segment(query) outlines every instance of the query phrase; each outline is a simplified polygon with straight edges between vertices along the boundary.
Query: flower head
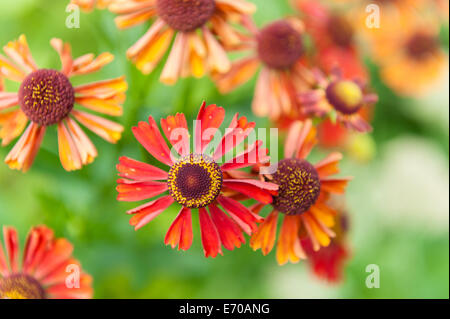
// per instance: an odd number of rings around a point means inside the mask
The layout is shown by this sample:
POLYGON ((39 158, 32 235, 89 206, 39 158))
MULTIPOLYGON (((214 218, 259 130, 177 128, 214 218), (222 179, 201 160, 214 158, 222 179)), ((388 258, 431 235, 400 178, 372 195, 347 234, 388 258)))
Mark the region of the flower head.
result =
POLYGON ((279 120, 289 118, 298 118, 300 114, 300 106, 296 97, 297 92, 304 90, 307 84, 303 79, 301 66, 304 62, 303 25, 300 20, 292 18, 276 21, 258 30, 249 19, 245 20, 247 27, 252 35, 238 48, 247 50, 249 56, 235 62, 228 73, 214 76, 216 83, 221 93, 227 93, 250 80, 261 67, 256 84, 252 106, 253 112, 258 116, 268 116, 273 120, 279 120))
POLYGON ((304 112, 313 116, 317 116, 321 117, 328 116, 335 116, 336 121, 349 129, 361 132, 367 132, 371 130, 371 125, 364 120, 365 108, 377 102, 378 96, 372 93, 368 93, 366 86, 357 80, 352 80, 344 78, 337 72, 332 73, 327 79, 321 71, 316 69, 311 72, 312 74, 311 78, 315 78, 317 88, 303 93, 299 93, 299 100, 303 107, 304 112))
POLYGON ((173 44, 167 61, 160 77, 161 82, 168 84, 173 84, 181 77, 195 76, 200 77, 207 73, 223 73, 229 71, 230 63, 224 48, 240 43, 240 36, 234 28, 231 23, 238 22, 245 16, 255 11, 254 5, 244 0, 147 0, 143 1, 133 0, 116 0, 109 6, 109 10, 119 15, 116 19, 117 26, 121 29, 129 28, 152 19, 152 24, 144 36, 137 41, 127 52, 127 57, 133 61, 142 73, 147 74, 153 71, 168 50, 174 37, 173 44))
POLYGON ((316 51, 313 58, 315 64, 326 72, 330 72, 336 68, 342 70, 344 78, 356 78, 362 80, 367 80, 367 72, 356 44, 355 30, 355 26, 350 17, 343 12, 330 8, 319 1, 309 0, 295 0, 294 5, 298 10, 305 24, 305 30, 313 39, 316 51))
POLYGON ((224 120, 225 112, 223 108, 203 103, 198 114, 194 137, 194 146, 191 152, 188 127, 184 114, 179 113, 161 120, 162 130, 177 154, 171 153, 153 117, 149 116, 149 122, 141 122, 132 129, 135 137, 152 156, 168 167, 168 171, 122 156, 117 167, 120 177, 117 188, 119 201, 137 201, 149 199, 165 194, 126 213, 133 215, 129 222, 137 230, 151 221, 175 202, 181 206, 180 212, 170 227, 165 238, 165 244, 184 250, 190 249, 193 238, 191 213, 198 211, 205 257, 214 257, 222 253, 221 246, 231 250, 245 242, 242 232, 253 233, 262 219, 236 200, 236 195, 243 194, 265 204, 272 203, 272 194, 276 192, 278 186, 272 183, 243 178, 231 178, 239 168, 248 167, 258 162, 267 161, 267 150, 262 148, 262 141, 256 141, 240 154, 220 165, 218 161, 231 152, 252 133, 255 124, 242 117, 234 116, 224 136, 214 145, 213 138, 224 120))
POLYGON ((72 257, 73 246, 64 238, 54 238, 53 231, 45 226, 38 226, 32 228, 27 237, 22 262, 19 262, 20 251, 17 231, 11 227, 3 227, 5 251, 0 240, 0 299, 42 299, 46 298, 63 299, 82 299, 91 298, 93 293, 91 286, 92 278, 81 270, 80 262, 72 257), (72 281, 68 280, 72 271, 74 276, 72 281))
MULTIPOLYGON (((307 161, 306 158, 316 143, 316 132, 310 120, 303 122, 294 122, 289 131, 285 147, 285 158, 280 161, 276 173, 269 175, 265 175, 265 179, 279 186, 278 193, 273 196, 272 210, 251 239, 250 244, 254 250, 261 249, 264 256, 272 250, 276 241, 277 225, 280 214, 283 220, 281 230, 278 238, 276 258, 279 264, 283 265, 289 261, 295 263, 307 257, 301 245, 301 238, 306 237, 310 239, 314 251, 318 251, 322 247, 328 246, 335 235, 331 228, 334 227, 336 211, 327 204, 328 196, 335 193, 339 194, 343 193, 350 178, 329 178, 339 172, 337 165, 343 156, 339 153, 332 153, 320 162, 314 165, 307 161)), ((266 205, 258 204, 253 207, 254 212, 258 212, 266 205)))
POLYGON ((70 45, 58 39, 52 39, 51 44, 61 57, 62 70, 44 69, 38 68, 29 50, 26 39, 23 34, 18 40, 10 42, 3 48, 7 58, 0 54, 0 76, 21 83, 18 92, 5 92, 3 85, 0 85, 0 111, 5 111, 0 114, 0 138, 3 146, 7 145, 20 135, 22 136, 5 159, 10 168, 26 171, 30 168, 38 151, 46 130, 51 126, 56 125, 58 133, 59 154, 62 165, 68 171, 79 169, 92 162, 97 155, 97 150, 77 122, 83 125, 107 141, 113 143, 121 138, 122 126, 116 123, 76 108, 76 104, 95 112, 113 116, 119 116, 123 113, 121 105, 124 101, 127 84, 123 77, 77 86, 73 86, 70 80, 71 76, 94 73, 113 60, 113 56, 108 53, 104 53, 95 58, 94 54, 87 54, 75 59, 72 58, 70 45))

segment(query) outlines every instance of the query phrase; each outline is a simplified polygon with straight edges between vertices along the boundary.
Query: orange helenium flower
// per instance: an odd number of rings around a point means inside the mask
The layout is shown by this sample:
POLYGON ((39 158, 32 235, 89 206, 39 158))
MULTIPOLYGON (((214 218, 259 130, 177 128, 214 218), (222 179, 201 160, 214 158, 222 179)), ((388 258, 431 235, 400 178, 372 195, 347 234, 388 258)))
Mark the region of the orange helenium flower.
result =
POLYGON ((5 251, 0 240, 0 299, 42 299, 46 298, 57 299, 83 299, 92 298, 92 278, 81 270, 80 262, 72 257, 73 245, 63 238, 54 239, 53 231, 45 226, 38 226, 32 228, 28 235, 23 253, 22 262, 19 261, 20 251, 17 231, 11 227, 3 227, 5 251), (78 270, 79 278, 76 278, 76 267, 78 270), (74 277, 72 282, 69 277, 72 273, 74 277))
MULTIPOLYGON (((265 256, 272 250, 276 240, 277 225, 280 214, 284 215, 281 230, 278 237, 276 258, 280 266, 288 262, 296 263, 301 259, 307 258, 302 248, 300 239, 306 236, 311 240, 314 252, 323 247, 328 246, 335 235, 331 228, 334 226, 336 211, 327 205, 327 201, 330 194, 343 194, 350 178, 341 178, 329 177, 339 172, 338 165, 343 156, 339 153, 332 153, 314 166, 305 159, 317 142, 316 137, 316 131, 310 119, 304 122, 294 122, 290 128, 285 147, 285 158, 279 161, 277 171, 273 174, 265 176, 266 180, 273 182, 279 186, 278 194, 273 197, 272 205, 273 209, 250 240, 250 245, 254 250, 261 249, 265 256)), ((253 211, 257 212, 265 205, 259 204, 254 206, 253 211)))
POLYGON ((238 49, 250 50, 249 56, 234 62, 229 72, 225 74, 215 76, 216 83, 221 93, 228 93, 251 79, 262 65, 256 84, 252 106, 253 112, 258 116, 268 116, 273 120, 279 120, 283 118, 298 118, 300 112, 296 94, 308 88, 302 76, 304 47, 302 35, 303 31, 303 25, 301 21, 293 18, 274 22, 259 30, 253 24, 248 18, 246 21, 246 25, 252 34, 238 49))
POLYGON ((138 201, 152 198, 167 192, 169 193, 127 212, 133 215, 129 222, 136 230, 144 226, 175 202, 179 203, 182 207, 180 212, 170 227, 165 238, 165 244, 184 250, 189 249, 193 240, 191 210, 198 210, 204 251, 206 257, 222 254, 221 245, 230 250, 241 246, 245 241, 242 231, 248 234, 253 233, 262 219, 228 194, 244 194, 262 203, 268 204, 272 202, 272 194, 278 189, 277 185, 252 179, 231 179, 228 173, 244 167, 248 167, 259 161, 267 162, 266 149, 261 149, 262 141, 257 141, 252 144, 242 153, 220 165, 216 164, 225 155, 234 150, 237 145, 241 144, 254 129, 255 122, 248 122, 245 117, 234 116, 225 134, 216 147, 211 147, 213 137, 224 120, 225 112, 223 108, 212 105, 207 106, 203 103, 198 114, 194 137, 194 151, 190 151, 188 127, 184 114, 178 114, 161 120, 162 129, 178 155, 178 159, 174 159, 153 117, 149 116, 149 122, 139 122, 138 126, 132 129, 134 135, 149 153, 163 164, 169 167, 168 171, 122 156, 117 168, 121 177, 118 181, 118 201, 138 201), (212 152, 207 151, 212 148, 212 152))
POLYGON ((73 87, 69 79, 73 76, 94 73, 113 60, 113 56, 109 53, 104 53, 95 58, 94 54, 86 54, 76 59, 72 58, 70 45, 59 39, 52 39, 51 44, 60 56, 62 64, 61 71, 38 68, 31 55, 25 36, 21 35, 18 40, 10 42, 3 48, 8 58, 0 54, 0 76, 21 83, 18 92, 4 92, 0 86, 0 111, 8 110, 0 114, 0 136, 3 146, 7 145, 26 130, 5 159, 10 168, 26 171, 30 168, 39 149, 47 127, 57 124, 59 150, 59 154, 62 165, 67 171, 79 169, 84 165, 91 163, 97 155, 97 150, 78 124, 77 121, 110 143, 115 143, 120 139, 123 129, 121 125, 98 116, 73 108, 76 103, 87 109, 112 116, 119 116, 123 113, 121 105, 124 101, 127 85, 124 76, 108 80, 73 87))
POLYGON ((190 76, 201 77, 206 73, 213 72, 223 73, 228 71, 231 66, 224 47, 234 45, 240 42, 240 38, 237 32, 229 23, 240 22, 243 16, 253 13, 255 9, 255 5, 243 0, 116 0, 109 6, 109 10, 120 15, 116 19, 117 26, 121 29, 132 27, 150 20, 154 20, 148 30, 127 52, 127 57, 133 61, 139 70, 145 74, 152 72, 169 48, 173 38, 175 39, 168 58, 160 78, 161 82, 168 84, 174 84, 181 77, 186 77, 190 76))
POLYGON ((337 122, 349 129, 361 132, 367 132, 372 130, 371 126, 365 119, 367 107, 372 105, 378 101, 378 96, 372 93, 368 93, 366 86, 361 81, 342 78, 338 69, 327 77, 318 69, 311 70, 311 78, 314 78, 312 86, 318 87, 307 92, 300 93, 298 98, 303 108, 304 112, 312 116, 322 117, 335 115, 337 122))

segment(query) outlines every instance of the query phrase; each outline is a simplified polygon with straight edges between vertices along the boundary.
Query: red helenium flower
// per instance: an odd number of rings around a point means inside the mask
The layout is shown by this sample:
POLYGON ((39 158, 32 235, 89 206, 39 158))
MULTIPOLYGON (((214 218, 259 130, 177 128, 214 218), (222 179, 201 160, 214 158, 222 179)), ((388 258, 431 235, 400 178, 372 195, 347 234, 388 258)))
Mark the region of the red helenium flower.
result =
MULTIPOLYGON (((283 222, 278 238, 276 258, 279 264, 283 265, 289 261, 295 263, 306 256, 299 240, 306 235, 311 241, 314 252, 329 245, 335 234, 331 229, 335 223, 336 211, 327 204, 329 195, 335 193, 339 194, 344 193, 348 182, 352 178, 346 177, 338 178, 329 176, 339 173, 338 164, 342 157, 340 153, 334 152, 321 161, 314 165, 308 162, 306 158, 316 143, 316 130, 312 125, 312 121, 308 120, 304 122, 294 122, 290 129, 285 146, 285 158, 279 161, 277 171, 264 177, 279 186, 278 194, 273 196, 272 211, 251 238, 250 245, 254 250, 261 249, 264 256, 272 250, 276 240, 277 226, 279 215, 283 215, 283 222)), ((258 212, 266 205, 258 204, 253 207, 254 212, 258 212)))
POLYGON ((260 202, 267 204, 272 202, 272 194, 279 188, 271 183, 256 181, 252 179, 230 179, 228 173, 254 164, 253 158, 258 161, 266 160, 266 150, 261 148, 262 141, 257 141, 251 145, 241 154, 219 166, 216 162, 246 139, 256 125, 243 117, 234 116, 226 133, 212 152, 208 153, 213 136, 224 120, 225 112, 222 107, 203 103, 198 114, 194 135, 194 150, 190 151, 188 127, 185 116, 179 113, 161 120, 162 130, 178 154, 179 159, 173 159, 168 146, 152 116, 150 116, 148 122, 139 122, 138 126, 132 128, 133 134, 149 153, 169 169, 163 170, 154 166, 126 157, 121 157, 117 168, 121 177, 118 181, 118 201, 137 201, 154 198, 164 193, 164 195, 127 212, 133 215, 129 222, 137 230, 151 221, 175 202, 179 203, 182 207, 179 214, 170 227, 165 238, 165 244, 184 250, 189 249, 193 239, 191 210, 198 211, 201 229, 201 234, 205 257, 214 257, 222 253, 221 246, 231 250, 245 242, 242 231, 251 234, 257 229, 257 225, 262 219, 232 197, 240 193, 244 194, 260 202), (183 135, 171 134, 180 131, 183 135))
POLYGON ((17 231, 11 227, 3 227, 3 234, 5 249, 4 251, 0 240, 0 299, 41 299, 45 298, 60 299, 81 299, 92 298, 92 277, 81 271, 81 264, 72 257, 73 245, 63 238, 54 238, 53 231, 45 226, 38 226, 32 228, 28 234, 21 262, 19 261, 20 251, 17 231), (67 279, 72 270, 74 275, 78 274, 71 267, 79 267, 79 278, 74 278, 77 282, 73 282, 67 279), (68 280, 72 285, 66 285, 68 280))

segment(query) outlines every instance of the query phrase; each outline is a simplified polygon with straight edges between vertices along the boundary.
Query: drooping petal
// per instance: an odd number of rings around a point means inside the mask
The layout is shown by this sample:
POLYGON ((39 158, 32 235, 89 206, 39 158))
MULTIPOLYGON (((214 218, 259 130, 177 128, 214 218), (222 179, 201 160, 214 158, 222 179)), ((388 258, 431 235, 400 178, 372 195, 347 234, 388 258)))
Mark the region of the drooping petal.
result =
POLYGON ((171 158, 170 151, 155 121, 151 115, 149 118, 149 122, 139 122, 137 127, 133 127, 132 131, 135 137, 143 146, 147 151, 157 159, 163 163, 169 166, 173 165, 173 162, 171 158))
POLYGON ((284 218, 278 239, 276 257, 279 265, 283 265, 288 262, 297 263, 301 259, 306 259, 306 256, 301 246, 301 245, 298 233, 299 231, 299 216, 290 216, 286 215, 284 218))
POLYGON ((131 181, 124 179, 118 179, 117 182, 118 184, 116 188, 119 194, 118 195, 117 200, 122 201, 137 201, 151 198, 156 196, 162 193, 168 189, 167 183, 151 181, 142 182, 138 181, 131 181))
POLYGON ((214 225, 208 213, 205 208, 199 208, 199 216, 201 232, 201 235, 204 252, 205 257, 210 257, 215 258, 218 254, 222 255, 220 239, 217 230, 214 225))
POLYGON ((337 152, 332 152, 334 153, 330 153, 327 157, 316 164, 315 167, 318 173, 320 178, 323 178, 339 173, 339 170, 338 165, 340 161, 343 157, 341 153, 337 152))
POLYGON ((119 172, 119 176, 137 181, 147 181, 162 180, 166 180, 168 176, 168 173, 156 167, 149 164, 145 163, 123 156, 119 158, 119 163, 116 167, 119 172))
POLYGON ((247 15, 253 14, 256 10, 256 6, 252 3, 247 1, 237 0, 216 0, 217 5, 220 9, 225 11, 230 10, 244 14, 249 14, 247 15))
POLYGON ((127 51, 127 57, 133 61, 138 69, 144 74, 148 74, 153 71, 169 48, 174 35, 174 30, 170 28, 163 30, 165 23, 160 19, 155 22, 143 36, 131 47, 127 51))
POLYGON ((9 153, 5 159, 5 163, 12 169, 23 170, 21 171, 25 172, 30 168, 39 149, 43 138, 45 133, 45 127, 39 126, 35 123, 31 123, 26 130, 22 136, 9 153))
POLYGON ((328 246, 332 240, 330 238, 335 236, 334 232, 328 228, 322 223, 313 216, 309 211, 300 216, 304 226, 313 244, 313 248, 315 251, 319 250, 321 246, 324 247, 328 246))
POLYGON ((245 239, 239 227, 221 210, 215 205, 209 205, 209 210, 211 214, 212 220, 219 234, 220 240, 222 244, 225 248, 232 251, 235 247, 239 248, 243 242, 245 244, 245 239))
POLYGON ((68 131, 69 131, 72 138, 81 160, 82 165, 86 165, 92 163, 97 156, 97 151, 94 145, 81 128, 72 118, 68 117, 66 120, 67 124, 68 131))
POLYGON ((188 250, 192 243, 193 239, 192 224, 191 211, 189 208, 183 207, 178 215, 170 227, 165 237, 165 244, 170 246, 174 249, 178 244, 178 249, 184 250, 188 250))
POLYGON ((60 160, 62 165, 66 171, 71 171, 80 169, 82 167, 82 163, 81 158, 75 143, 72 137, 64 123, 60 122, 57 126, 58 130, 58 136, 59 154, 60 160))
POLYGON ((239 180, 235 179, 225 179, 223 182, 223 186, 241 193, 262 203, 268 204, 272 203, 273 198, 272 196, 278 189, 278 185, 272 183, 264 182, 256 180, 248 179, 239 180))
POLYGON ((316 132, 316 128, 312 124, 312 120, 306 120, 303 124, 300 130, 297 143, 296 153, 296 157, 302 159, 306 158, 308 156, 312 149, 317 143, 316 132))
POLYGON ((204 150, 214 137, 214 135, 222 123, 225 115, 225 110, 221 107, 214 104, 206 106, 206 102, 204 101, 201 106, 199 112, 197 116, 197 121, 195 129, 195 153, 202 154, 204 150))
POLYGON ((255 115, 261 117, 268 116, 274 106, 273 99, 272 101, 272 96, 270 93, 271 88, 270 87, 270 72, 267 67, 263 67, 258 77, 257 82, 255 88, 254 97, 252 103, 252 110, 255 115))
POLYGON ((178 113, 174 116, 169 116, 165 119, 161 119, 161 126, 167 138, 174 147, 178 153, 182 156, 188 155, 190 151, 189 137, 190 137, 186 119, 183 113, 178 113))
POLYGON ((351 116, 339 116, 338 119, 347 129, 354 130, 361 133, 366 133, 371 131, 372 129, 371 125, 361 116, 359 114, 355 114, 351 116))
POLYGON ((121 137, 123 131, 123 127, 119 124, 98 116, 84 112, 76 110, 72 110, 71 114, 82 124, 96 134, 107 141, 111 143, 116 143, 121 137))
POLYGON ((130 225, 135 226, 135 230, 137 230, 149 223, 151 221, 170 206, 174 202, 173 198, 169 195, 158 198, 159 199, 155 200, 128 211, 127 214, 133 214, 130 220, 130 225))
POLYGON ((187 43, 187 34, 180 32, 176 34, 175 40, 168 58, 160 77, 160 81, 165 84, 172 85, 176 83, 181 73, 182 64, 183 60, 183 53, 185 52, 187 43))
POLYGON ((231 198, 224 196, 220 195, 217 200, 220 204, 239 226, 249 235, 250 235, 257 230, 257 223, 263 221, 263 218, 255 214, 250 210, 239 202, 231 198))
POLYGON ((219 73, 224 73, 229 71, 231 67, 231 63, 227 55, 225 50, 211 33, 208 28, 204 27, 203 26, 202 30, 205 40, 208 52, 209 62, 210 67, 212 71, 216 71, 219 73))
POLYGON ((253 234, 250 240, 250 247, 254 250, 261 249, 263 254, 263 255, 267 255, 273 248, 275 242, 276 236, 278 213, 275 209, 267 217, 264 221, 258 228, 257 232, 253 234))

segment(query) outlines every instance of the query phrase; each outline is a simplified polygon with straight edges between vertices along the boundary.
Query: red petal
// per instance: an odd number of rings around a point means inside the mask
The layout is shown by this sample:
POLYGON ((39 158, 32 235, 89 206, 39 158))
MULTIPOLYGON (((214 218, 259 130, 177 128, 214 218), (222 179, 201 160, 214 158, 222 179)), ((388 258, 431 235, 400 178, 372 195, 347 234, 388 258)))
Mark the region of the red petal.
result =
POLYGON ((160 131, 154 119, 150 115, 149 119, 149 123, 143 122, 139 122, 137 127, 133 127, 132 131, 137 140, 143 145, 145 149, 157 159, 166 165, 171 166, 173 162, 170 155, 170 151, 165 141, 162 136, 160 131))
POLYGON ((206 102, 203 102, 201 106, 197 117, 197 121, 195 129, 195 147, 196 153, 201 154, 205 148, 213 138, 216 131, 222 123, 225 115, 225 111, 222 107, 218 107, 216 104, 206 106, 205 108, 206 102))
POLYGON ((156 217, 173 203, 173 198, 169 195, 158 198, 159 199, 155 200, 128 211, 127 214, 135 214, 130 220, 130 225, 135 226, 135 231, 144 226, 156 217))
POLYGON ((205 208, 199 208, 199 216, 201 232, 202 242, 204 250, 205 257, 210 257, 215 258, 219 253, 222 254, 219 237, 218 233, 208 213, 205 208))
POLYGON ((151 198, 160 194, 167 190, 167 183, 148 181, 147 182, 131 181, 124 179, 118 179, 117 181, 118 185, 117 185, 116 189, 119 193, 117 199, 120 201, 137 201, 151 198))
POLYGON ((19 245, 17 232, 15 228, 9 227, 4 227, 3 229, 4 241, 10 267, 12 273, 14 273, 18 272, 19 245))
POLYGON ((247 208, 236 200, 223 196, 219 196, 217 200, 220 204, 228 213, 233 219, 246 233, 250 235, 257 230, 257 222, 260 222, 264 219, 254 214, 247 208))
POLYGON ((188 250, 192 243, 193 238, 192 225, 191 211, 189 208, 183 207, 178 215, 170 227, 166 235, 165 240, 165 244, 168 245, 170 244, 173 249, 178 245, 178 249, 184 250, 188 250))
POLYGON ((189 132, 186 120, 185 115, 181 113, 178 113, 174 116, 169 116, 165 119, 161 119, 161 126, 167 138, 181 156, 188 155, 190 151, 189 136, 189 132))
POLYGON ((60 239, 55 239, 47 249, 44 254, 41 261, 37 264, 36 269, 34 273, 35 278, 40 279, 44 277, 50 273, 58 266, 65 261, 71 257, 73 250, 73 245, 64 238, 58 238, 60 239))
POLYGON ((237 225, 232 221, 215 205, 211 204, 209 208, 213 221, 219 234, 220 239, 224 247, 229 250, 233 250, 235 246, 236 247, 240 248, 241 243, 245 243, 244 237, 241 231, 237 225))
POLYGON ((225 134, 220 143, 217 147, 213 156, 213 159, 217 160, 226 154, 233 149, 238 145, 254 130, 255 124, 254 122, 248 122, 245 116, 238 118, 239 114, 236 113, 227 129, 225 134))
POLYGON ((269 159, 268 155, 268 148, 261 149, 263 142, 259 140, 253 144, 245 151, 231 160, 222 165, 221 168, 223 170, 237 169, 247 167, 253 165, 262 163, 266 163, 269 159))
POLYGON ((145 181, 162 180, 166 180, 168 176, 168 173, 154 166, 123 156, 119 158, 120 165, 119 163, 116 167, 119 172, 119 176, 126 178, 132 179, 136 181, 145 181))
POLYGON ((268 204, 272 203, 272 194, 278 189, 278 185, 270 183, 254 180, 248 179, 250 180, 224 180, 222 185, 228 188, 239 192, 249 197, 257 200, 263 203, 268 204))
POLYGON ((23 264, 23 272, 29 272, 33 271, 34 267, 41 261, 43 257, 45 252, 51 244, 54 236, 53 231, 45 226, 40 226, 32 228, 28 235, 24 251, 23 264))

